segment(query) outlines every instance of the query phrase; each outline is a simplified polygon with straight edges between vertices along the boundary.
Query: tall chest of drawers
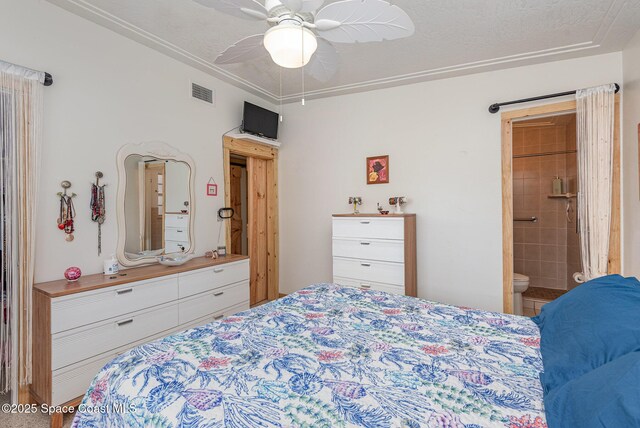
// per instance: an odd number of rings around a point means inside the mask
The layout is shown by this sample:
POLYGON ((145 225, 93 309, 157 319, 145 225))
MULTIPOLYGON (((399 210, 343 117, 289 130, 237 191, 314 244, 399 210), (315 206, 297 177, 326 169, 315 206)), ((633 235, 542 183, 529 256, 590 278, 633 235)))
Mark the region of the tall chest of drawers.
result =
POLYGON ((417 297, 416 234, 416 214, 381 215, 377 214, 337 214, 333 216, 332 224, 333 280, 337 284, 365 289, 372 289, 417 297))
POLYGON ((95 374, 108 362, 120 354, 138 345, 193 327, 217 320, 249 308, 249 259, 244 256, 229 255, 216 260, 197 258, 182 266, 172 267, 157 265, 128 269, 115 276, 92 275, 82 278, 77 284, 69 284, 64 281, 36 284, 34 288, 34 328, 33 377, 31 392, 38 402, 55 406, 74 402, 85 393, 95 374))

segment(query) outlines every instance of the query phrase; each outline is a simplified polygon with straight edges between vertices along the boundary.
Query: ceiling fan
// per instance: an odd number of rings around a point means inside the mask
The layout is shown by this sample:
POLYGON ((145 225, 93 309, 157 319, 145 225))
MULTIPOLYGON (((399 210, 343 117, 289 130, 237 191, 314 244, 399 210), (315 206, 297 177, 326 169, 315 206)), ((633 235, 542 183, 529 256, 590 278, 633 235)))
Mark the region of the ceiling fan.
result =
POLYGON ((297 68, 305 66, 305 71, 318 81, 327 81, 336 73, 339 63, 339 58, 335 48, 330 42, 341 43, 354 43, 390 40, 408 37, 414 33, 414 25, 408 14, 398 7, 383 0, 344 0, 331 3, 321 9, 325 0, 265 0, 264 5, 256 0, 193 0, 200 4, 237 17, 253 20, 265 21, 272 27, 263 34, 258 34, 244 38, 228 48, 216 58, 215 64, 230 64, 260 58, 269 53, 276 64, 286 68, 297 68))

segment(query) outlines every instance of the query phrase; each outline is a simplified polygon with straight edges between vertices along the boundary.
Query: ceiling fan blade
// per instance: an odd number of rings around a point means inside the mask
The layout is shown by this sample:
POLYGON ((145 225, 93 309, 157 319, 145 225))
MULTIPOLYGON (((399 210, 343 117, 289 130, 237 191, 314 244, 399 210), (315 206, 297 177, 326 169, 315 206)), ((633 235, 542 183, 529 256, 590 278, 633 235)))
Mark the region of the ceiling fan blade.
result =
POLYGON ((253 0, 193 0, 196 2, 204 6, 215 9, 221 12, 237 17, 245 19, 263 20, 267 20, 267 12, 264 6, 257 1, 253 0))
POLYGON ((291 11, 295 13, 301 12, 302 13, 307 13, 314 12, 321 7, 325 0, 279 0, 285 6, 291 11))
POLYGON ((227 64, 243 62, 248 60, 261 58, 267 54, 267 50, 263 47, 264 34, 258 34, 243 39, 229 47, 216 58, 214 62, 217 64, 227 64))
POLYGON ((326 82, 331 79, 336 72, 338 68, 340 60, 339 56, 334 46, 327 41, 321 38, 317 38, 318 45, 316 50, 308 64, 305 67, 305 71, 311 76, 317 80, 322 82, 326 82))
POLYGON ((367 42, 398 39, 412 35, 415 30, 412 20, 402 9, 383 0, 344 0, 327 5, 316 14, 315 25, 318 32, 323 38, 333 42, 344 43, 367 42))

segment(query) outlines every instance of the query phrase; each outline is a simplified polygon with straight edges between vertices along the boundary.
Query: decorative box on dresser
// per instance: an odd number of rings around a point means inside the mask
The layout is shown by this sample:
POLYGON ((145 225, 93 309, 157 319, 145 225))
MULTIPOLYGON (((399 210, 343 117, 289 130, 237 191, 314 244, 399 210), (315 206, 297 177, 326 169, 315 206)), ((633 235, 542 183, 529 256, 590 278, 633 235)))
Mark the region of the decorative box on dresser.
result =
MULTIPOLYGON (((108 362, 120 354, 138 345, 193 327, 217 320, 249 308, 249 259, 245 256, 230 255, 214 260, 201 257, 175 267, 156 265, 127 269, 113 276, 93 275, 82 277, 77 283, 70 283, 65 280, 36 284, 33 291, 34 315, 33 324, 34 332, 33 377, 31 392, 36 401, 54 406, 78 404, 96 373, 108 362)), ((51 427, 62 425, 62 414, 53 414, 51 427)))
POLYGON ((338 284, 366 289, 372 289, 417 297, 416 232, 416 214, 335 214, 332 221, 333 281, 338 284))

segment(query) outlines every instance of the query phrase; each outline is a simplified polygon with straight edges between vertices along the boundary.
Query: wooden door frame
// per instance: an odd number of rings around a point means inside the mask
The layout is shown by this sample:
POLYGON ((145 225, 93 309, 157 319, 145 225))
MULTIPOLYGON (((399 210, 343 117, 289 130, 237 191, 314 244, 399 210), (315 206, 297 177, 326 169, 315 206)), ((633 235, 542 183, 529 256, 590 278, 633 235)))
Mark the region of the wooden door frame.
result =
MULTIPOLYGON (((278 152, 277 148, 245 139, 235 139, 226 135, 223 139, 224 185, 224 200, 225 206, 230 206, 230 161, 232 153, 243 156, 267 160, 267 189, 267 231, 267 300, 276 300, 279 296, 279 225, 278 202, 278 152)), ((231 227, 230 222, 226 222, 225 240, 228 246, 231 241, 231 227)), ((248 212, 248 222, 252 213, 248 212)))
MULTIPOLYGON (((563 102, 504 112, 501 115, 502 186, 502 226, 503 248, 503 312, 511 314, 513 310, 513 271, 514 266, 513 243, 513 194, 512 175, 513 171, 512 158, 513 154, 512 127, 513 121, 540 116, 568 113, 575 113, 577 105, 576 100, 563 102)), ((614 115, 614 122, 612 196, 612 206, 611 217, 608 271, 609 274, 621 272, 621 212, 620 143, 620 95, 616 93, 614 115)))

